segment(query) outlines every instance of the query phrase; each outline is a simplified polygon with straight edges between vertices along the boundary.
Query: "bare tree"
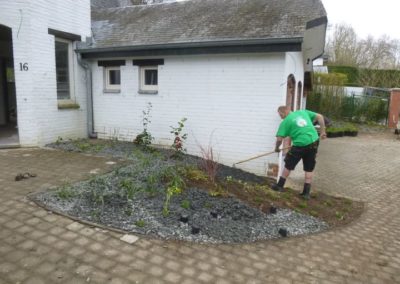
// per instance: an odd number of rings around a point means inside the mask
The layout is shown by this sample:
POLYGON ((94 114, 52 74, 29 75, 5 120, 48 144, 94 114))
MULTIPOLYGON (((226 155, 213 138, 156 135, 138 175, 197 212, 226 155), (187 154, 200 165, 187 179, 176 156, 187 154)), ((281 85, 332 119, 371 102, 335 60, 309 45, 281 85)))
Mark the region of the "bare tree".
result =
POLYGON ((334 33, 328 40, 326 49, 330 59, 330 63, 336 65, 343 65, 373 69, 399 69, 400 65, 400 42, 387 36, 383 36, 377 39, 369 35, 366 39, 359 39, 354 30, 350 25, 343 24, 335 25, 334 33))
POLYGON ((351 26, 344 24, 340 24, 335 26, 334 32, 332 36, 328 39, 327 46, 327 51, 330 59, 330 63, 337 65, 358 66, 359 47, 358 43, 358 39, 356 34, 354 30, 351 26))
POLYGON ((370 36, 365 40, 358 42, 361 48, 360 59, 359 65, 362 67, 376 69, 397 69, 399 66, 399 41, 391 39, 387 36, 383 36, 377 39, 370 36))

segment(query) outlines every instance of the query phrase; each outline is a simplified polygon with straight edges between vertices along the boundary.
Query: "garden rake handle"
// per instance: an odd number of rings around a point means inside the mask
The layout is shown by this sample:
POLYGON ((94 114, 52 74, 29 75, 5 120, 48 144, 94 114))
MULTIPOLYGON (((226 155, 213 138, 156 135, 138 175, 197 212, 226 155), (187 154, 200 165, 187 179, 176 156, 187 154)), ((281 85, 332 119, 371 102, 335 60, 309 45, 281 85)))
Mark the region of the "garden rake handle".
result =
MULTIPOLYGON (((270 155, 274 153, 278 153, 276 151, 273 151, 265 153, 246 159, 247 160, 243 160, 233 164, 234 166, 238 164, 246 162, 252 160, 256 159, 261 157, 270 155)), ((291 146, 284 148, 279 151, 281 151, 286 150, 291 148, 291 146)))

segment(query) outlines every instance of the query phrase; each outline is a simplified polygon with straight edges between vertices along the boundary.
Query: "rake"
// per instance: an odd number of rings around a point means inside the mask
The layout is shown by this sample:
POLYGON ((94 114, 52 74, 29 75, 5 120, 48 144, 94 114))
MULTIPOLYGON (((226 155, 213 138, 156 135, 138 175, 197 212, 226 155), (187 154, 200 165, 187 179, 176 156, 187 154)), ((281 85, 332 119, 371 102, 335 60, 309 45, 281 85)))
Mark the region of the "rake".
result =
MULTIPOLYGON (((243 160, 240 161, 233 164, 234 169, 238 163, 239 164, 252 160, 262 157, 267 156, 278 152, 274 151, 270 151, 272 152, 269 152, 257 155, 258 156, 254 156, 250 158, 243 160)), ((280 151, 282 151, 290 149, 292 147, 288 147, 280 149, 280 151)))

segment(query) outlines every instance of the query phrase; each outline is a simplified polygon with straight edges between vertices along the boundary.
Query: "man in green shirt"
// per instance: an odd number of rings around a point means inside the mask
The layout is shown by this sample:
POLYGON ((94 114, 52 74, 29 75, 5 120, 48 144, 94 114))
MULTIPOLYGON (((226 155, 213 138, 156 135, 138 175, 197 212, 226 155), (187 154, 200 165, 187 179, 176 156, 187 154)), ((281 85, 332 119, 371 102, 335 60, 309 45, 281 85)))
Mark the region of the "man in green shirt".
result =
POLYGON ((292 146, 285 158, 285 167, 282 174, 279 179, 277 184, 272 185, 272 189, 278 191, 282 191, 287 178, 292 170, 294 170, 297 164, 301 160, 303 160, 303 168, 305 172, 305 181, 303 191, 300 195, 306 199, 310 199, 310 194, 313 172, 316 162, 316 156, 320 137, 322 139, 326 138, 325 125, 323 115, 307 110, 300 110, 291 112, 289 108, 285 106, 280 106, 278 109, 278 113, 283 120, 280 125, 276 137, 277 137, 275 151, 279 153, 282 142, 285 137, 290 137, 292 142, 292 146), (320 126, 320 136, 313 125, 313 121, 317 121, 320 126))

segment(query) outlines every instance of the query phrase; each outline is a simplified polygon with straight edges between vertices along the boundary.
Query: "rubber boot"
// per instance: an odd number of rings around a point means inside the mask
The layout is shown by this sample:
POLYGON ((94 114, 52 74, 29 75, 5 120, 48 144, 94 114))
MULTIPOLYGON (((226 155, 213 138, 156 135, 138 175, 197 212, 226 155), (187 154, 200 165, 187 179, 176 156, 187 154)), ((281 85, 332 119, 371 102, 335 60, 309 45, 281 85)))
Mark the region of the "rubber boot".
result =
POLYGON ((284 188, 283 188, 286 181, 286 179, 282 177, 280 177, 278 182, 277 184, 273 184, 271 187, 271 189, 275 191, 282 192, 284 191, 284 188))
POLYGON ((311 184, 309 184, 305 183, 304 185, 303 192, 299 195, 304 199, 309 200, 310 198, 310 196, 311 184))
POLYGON ((272 190, 279 192, 283 192, 284 190, 285 189, 277 184, 273 184, 271 187, 272 190))

